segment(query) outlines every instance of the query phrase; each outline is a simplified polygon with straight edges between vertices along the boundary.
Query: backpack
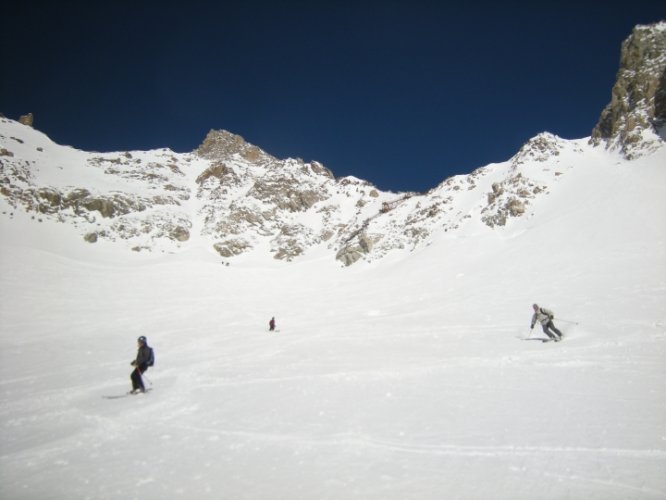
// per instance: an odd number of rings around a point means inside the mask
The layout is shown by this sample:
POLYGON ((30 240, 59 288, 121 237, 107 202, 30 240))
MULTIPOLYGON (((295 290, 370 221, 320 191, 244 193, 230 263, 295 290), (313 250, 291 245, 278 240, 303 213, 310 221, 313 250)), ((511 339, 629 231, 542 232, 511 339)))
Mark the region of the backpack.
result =
POLYGON ((549 318, 549 320, 553 320, 554 319, 554 315, 553 314, 549 314, 544 311, 543 308, 539 308, 539 309, 541 313, 549 318))
POLYGON ((149 357, 147 362, 147 366, 151 367, 153 366, 155 362, 155 358, 154 351, 152 347, 149 347, 149 357))

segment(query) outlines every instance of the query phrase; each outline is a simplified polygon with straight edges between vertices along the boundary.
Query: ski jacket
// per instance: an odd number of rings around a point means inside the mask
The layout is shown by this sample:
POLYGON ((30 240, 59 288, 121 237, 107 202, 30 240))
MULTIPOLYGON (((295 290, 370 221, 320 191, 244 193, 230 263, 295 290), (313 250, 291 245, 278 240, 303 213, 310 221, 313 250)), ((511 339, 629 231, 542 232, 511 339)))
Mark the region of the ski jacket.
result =
POLYGON ((542 325, 548 324, 554 317, 553 312, 545 308, 539 308, 533 315, 531 322, 531 327, 533 327, 538 320, 542 325))
POLYGON ((136 359, 134 363, 136 366, 143 370, 146 368, 148 363, 150 359, 150 348, 144 344, 138 350, 136 359))

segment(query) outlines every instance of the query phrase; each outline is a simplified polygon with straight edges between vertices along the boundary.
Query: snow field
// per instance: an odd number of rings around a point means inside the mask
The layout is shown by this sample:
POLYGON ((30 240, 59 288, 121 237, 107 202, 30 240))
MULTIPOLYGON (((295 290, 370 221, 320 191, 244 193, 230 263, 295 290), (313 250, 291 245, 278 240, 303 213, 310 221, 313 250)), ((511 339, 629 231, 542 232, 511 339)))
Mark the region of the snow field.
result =
MULTIPOLYGON (((491 240, 471 251, 465 241, 450 241, 402 263, 344 273, 315 264, 272 269, 243 269, 185 260, 133 266, 74 261, 32 250, 4 248, 2 264, 2 497, 9 498, 315 498, 578 498, 661 498, 666 488, 662 475, 666 459, 664 376, 663 288, 658 293, 659 276, 641 284, 615 283, 612 300, 604 293, 588 294, 581 282, 579 294, 555 295, 552 278, 527 287, 538 259, 520 275, 519 256, 533 255, 539 246, 520 236, 509 248, 491 240), (532 296, 556 296, 546 304, 558 312, 570 310, 580 326, 557 322, 567 337, 563 344, 522 342, 514 337, 528 334, 532 296), (154 390, 146 395, 108 401, 101 396, 122 394, 129 389, 129 361, 135 356, 135 339, 144 333, 157 351, 157 366, 147 373, 154 390), (280 332, 269 335, 266 321, 275 314, 280 332), (441 261, 441 253, 451 254, 451 262, 441 261)), ((603 292, 608 283, 586 284, 603 292)))

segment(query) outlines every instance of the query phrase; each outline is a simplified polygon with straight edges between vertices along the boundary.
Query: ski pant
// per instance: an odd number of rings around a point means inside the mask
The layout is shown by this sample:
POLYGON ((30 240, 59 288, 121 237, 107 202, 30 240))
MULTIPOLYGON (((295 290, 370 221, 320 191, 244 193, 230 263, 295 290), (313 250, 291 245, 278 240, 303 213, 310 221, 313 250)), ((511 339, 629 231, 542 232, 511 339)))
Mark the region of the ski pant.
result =
POLYGON ((562 332, 554 326, 554 325, 551 319, 548 323, 542 325, 543 330, 546 335, 552 339, 561 338, 562 336, 562 332), (556 338, 550 330, 552 330, 557 337, 556 338))
POLYGON ((147 367, 137 367, 132 371, 130 376, 132 383, 133 390, 139 389, 143 392, 145 389, 141 375, 141 374, 147 370, 147 367))

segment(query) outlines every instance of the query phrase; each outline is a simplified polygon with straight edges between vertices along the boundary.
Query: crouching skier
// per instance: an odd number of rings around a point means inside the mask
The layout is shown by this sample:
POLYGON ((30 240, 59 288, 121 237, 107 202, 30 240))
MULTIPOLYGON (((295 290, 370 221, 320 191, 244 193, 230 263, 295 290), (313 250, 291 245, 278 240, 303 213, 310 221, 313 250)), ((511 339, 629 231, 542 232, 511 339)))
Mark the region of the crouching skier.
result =
POLYGON ((131 362, 131 365, 135 367, 130 376, 132 384, 132 394, 141 393, 145 392, 144 384, 141 376, 152 364, 153 355, 152 350, 147 344, 147 340, 145 336, 140 336, 137 340, 139 346, 136 359, 131 362))
POLYGON ((531 329, 533 329, 536 322, 539 321, 545 334, 552 340, 556 341, 560 341, 562 337, 562 332, 554 326, 553 320, 554 318, 554 313, 547 309, 540 307, 536 304, 533 304, 534 313, 531 322, 531 329))

